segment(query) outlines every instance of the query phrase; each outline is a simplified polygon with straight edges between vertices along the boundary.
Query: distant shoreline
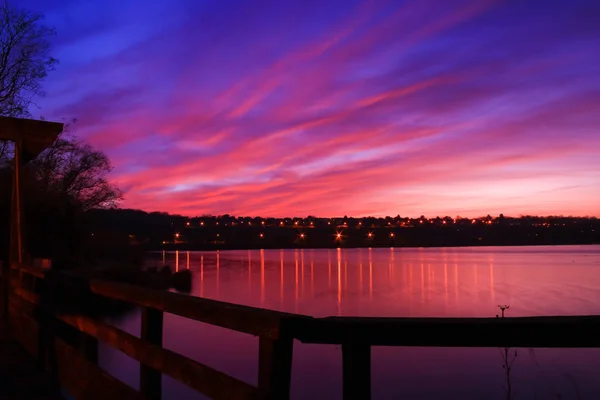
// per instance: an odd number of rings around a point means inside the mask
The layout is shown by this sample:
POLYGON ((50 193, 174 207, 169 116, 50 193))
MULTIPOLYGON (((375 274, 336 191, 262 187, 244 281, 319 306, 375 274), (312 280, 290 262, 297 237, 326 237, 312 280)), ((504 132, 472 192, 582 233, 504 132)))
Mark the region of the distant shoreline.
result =
POLYGON ((556 247, 579 246, 600 246, 600 243, 582 243, 538 244, 496 244, 474 245, 459 245, 437 246, 432 245, 414 246, 381 246, 332 246, 310 247, 232 247, 226 247, 200 248, 197 246, 188 247, 176 245, 166 246, 162 248, 146 248, 146 252, 158 252, 167 251, 171 252, 178 251, 206 252, 223 251, 265 250, 318 250, 353 249, 383 249, 387 248, 402 249, 433 249, 456 248, 475 248, 498 247, 506 248, 507 247, 556 247))

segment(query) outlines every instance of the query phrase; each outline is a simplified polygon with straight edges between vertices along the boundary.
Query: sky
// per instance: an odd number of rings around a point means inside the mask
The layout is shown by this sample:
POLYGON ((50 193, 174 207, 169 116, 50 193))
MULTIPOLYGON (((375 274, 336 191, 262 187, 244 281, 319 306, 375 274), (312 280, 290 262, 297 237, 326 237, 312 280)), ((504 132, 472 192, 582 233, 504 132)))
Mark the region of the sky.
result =
POLYGON ((472 217, 489 214, 600 215, 600 2, 596 0, 168 0, 139 1, 19 0, 18 5, 45 14, 45 23, 57 29, 51 45, 60 64, 45 80, 46 97, 39 99, 31 114, 53 120, 79 119, 70 132, 108 154, 115 168, 109 177, 124 191, 123 207, 188 215, 225 214, 259 216, 329 216, 442 215, 472 217))

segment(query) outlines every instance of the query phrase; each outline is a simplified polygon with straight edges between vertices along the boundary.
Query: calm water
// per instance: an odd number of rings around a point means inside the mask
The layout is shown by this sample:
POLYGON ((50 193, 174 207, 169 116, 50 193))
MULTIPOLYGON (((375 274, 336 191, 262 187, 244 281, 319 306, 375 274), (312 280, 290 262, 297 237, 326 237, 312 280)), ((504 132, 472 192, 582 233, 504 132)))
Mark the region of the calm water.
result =
MULTIPOLYGON (((286 250, 157 253, 157 263, 164 261, 177 269, 190 269, 193 273, 193 295, 272 309, 318 316, 461 316, 494 317, 498 312, 498 304, 509 304, 506 316, 600 314, 600 246, 554 246, 550 247, 516 247, 494 248, 286 250)), ((501 349, 465 349, 374 347, 372 353, 372 375, 373 397, 379 399, 506 399, 506 380, 501 349)), ((515 349, 509 353, 513 362, 511 382, 515 399, 600 399, 600 350, 577 350, 515 349)), ((164 346, 253 384, 257 382, 258 339, 168 314, 165 318, 164 346)), ((341 398, 341 352, 338 346, 308 345, 295 343, 292 378, 292 398, 341 398)), ((114 375, 134 387, 138 387, 138 363, 112 349, 102 348, 101 364, 114 375)), ((165 376, 163 389, 165 399, 199 399, 204 398, 165 376)), ((134 334, 139 334, 140 315, 132 315, 118 325, 134 334)))

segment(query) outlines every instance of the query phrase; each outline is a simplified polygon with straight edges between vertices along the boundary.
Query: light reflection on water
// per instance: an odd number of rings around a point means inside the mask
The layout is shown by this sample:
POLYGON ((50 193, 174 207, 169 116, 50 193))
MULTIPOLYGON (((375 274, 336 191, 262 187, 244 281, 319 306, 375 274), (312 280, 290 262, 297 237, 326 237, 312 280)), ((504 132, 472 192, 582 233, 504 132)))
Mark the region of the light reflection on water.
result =
MULTIPOLYGON (((600 314, 600 246, 555 246, 557 247, 412 249, 248 250, 241 251, 156 253, 156 263, 167 262, 178 270, 185 268, 193 272, 193 295, 254 306, 321 317, 333 315, 376 316, 466 316, 489 317, 498 314, 498 304, 510 304, 506 316, 600 314)), ((396 348, 372 348, 373 369, 372 376, 374 398, 436 399, 441 398, 506 398, 501 352, 497 349, 396 348)), ((600 372, 600 350, 573 350, 519 349, 513 368, 512 384, 518 398, 600 398, 600 387, 595 378, 600 372)), ((255 385, 257 377, 257 340, 253 337, 166 314, 164 337, 165 346, 255 385)), ((296 343, 294 351, 292 398, 341 398, 341 352, 337 346, 304 345, 296 343)), ((138 378, 137 363, 105 348, 101 360, 108 370, 136 388, 138 378)), ((203 398, 165 377, 164 398, 203 398)), ((139 333, 139 315, 133 315, 121 326, 133 333, 139 333)))

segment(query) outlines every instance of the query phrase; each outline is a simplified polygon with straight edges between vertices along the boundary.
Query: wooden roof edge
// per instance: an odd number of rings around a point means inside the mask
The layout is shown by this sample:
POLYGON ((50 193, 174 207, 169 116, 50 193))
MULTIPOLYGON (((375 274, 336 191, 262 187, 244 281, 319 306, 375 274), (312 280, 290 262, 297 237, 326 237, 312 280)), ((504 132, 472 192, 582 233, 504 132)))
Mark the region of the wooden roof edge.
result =
POLYGON ((40 153, 46 148, 50 147, 64 129, 64 124, 59 122, 12 117, 0 116, 0 140, 6 140, 15 142, 21 138, 23 145, 23 150, 30 154, 31 156, 35 156, 40 153))

